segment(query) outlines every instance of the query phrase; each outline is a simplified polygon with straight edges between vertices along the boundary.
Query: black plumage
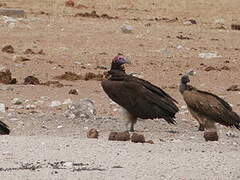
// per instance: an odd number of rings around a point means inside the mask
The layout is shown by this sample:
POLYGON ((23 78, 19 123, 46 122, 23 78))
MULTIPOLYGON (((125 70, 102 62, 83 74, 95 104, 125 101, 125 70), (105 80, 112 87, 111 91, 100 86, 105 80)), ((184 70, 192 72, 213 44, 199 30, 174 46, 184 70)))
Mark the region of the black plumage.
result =
POLYGON ((215 121, 216 122, 225 126, 235 127, 240 130, 240 118, 238 114, 233 111, 231 106, 224 100, 216 95, 209 92, 199 90, 192 86, 187 84, 188 83, 190 82, 188 75, 185 75, 181 78, 180 91, 185 101, 190 112, 194 118, 198 120, 199 124, 203 127, 204 127, 205 133, 204 131, 204 136, 206 140, 218 140, 217 130, 215 125, 215 121))
POLYGON ((130 131, 134 131, 134 124, 137 120, 137 118, 148 119, 161 118, 165 119, 168 123, 175 124, 175 115, 180 109, 174 104, 178 102, 161 89, 158 87, 145 80, 126 74, 123 64, 127 63, 127 59, 122 56, 123 55, 118 55, 113 59, 111 69, 108 73, 110 75, 109 79, 102 81, 102 86, 106 94, 115 102, 127 110, 128 114, 129 121, 131 122, 131 126, 130 131))
POLYGON ((7 126, 4 122, 0 121, 0 135, 6 135, 10 134, 10 131, 8 125, 7 126))

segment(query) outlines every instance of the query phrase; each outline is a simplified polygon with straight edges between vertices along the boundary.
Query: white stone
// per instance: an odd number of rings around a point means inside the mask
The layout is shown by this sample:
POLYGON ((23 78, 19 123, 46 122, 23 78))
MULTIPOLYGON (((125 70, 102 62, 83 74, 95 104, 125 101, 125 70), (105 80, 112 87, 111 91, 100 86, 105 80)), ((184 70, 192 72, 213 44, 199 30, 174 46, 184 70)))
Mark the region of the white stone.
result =
POLYGON ((0 104, 0 112, 5 113, 6 111, 6 109, 5 104, 1 103, 0 104))
POLYGON ((223 56, 216 54, 218 53, 201 53, 197 56, 199 56, 199 58, 204 59, 209 59, 216 58, 220 58, 223 56))
POLYGON ((65 167, 72 167, 73 166, 73 162, 64 162, 63 165, 65 167))
POLYGON ((50 98, 46 96, 41 96, 40 98, 45 101, 49 100, 50 98))
POLYGON ((72 104, 72 100, 70 99, 65 99, 63 103, 64 104, 72 104))
POLYGON ((125 25, 120 26, 121 31, 124 33, 132 33, 133 29, 134 28, 130 25, 123 24, 125 25))
POLYGON ((52 101, 50 105, 52 107, 56 107, 61 106, 61 102, 59 101, 52 101))
POLYGON ((15 118, 12 118, 8 120, 12 121, 17 121, 19 119, 15 118))
POLYGON ((28 109, 35 109, 36 107, 36 105, 30 104, 28 104, 28 106, 27 104, 25 108, 28 109))
POLYGON ((18 105, 22 104, 24 102, 19 98, 14 98, 12 101, 13 104, 18 105))

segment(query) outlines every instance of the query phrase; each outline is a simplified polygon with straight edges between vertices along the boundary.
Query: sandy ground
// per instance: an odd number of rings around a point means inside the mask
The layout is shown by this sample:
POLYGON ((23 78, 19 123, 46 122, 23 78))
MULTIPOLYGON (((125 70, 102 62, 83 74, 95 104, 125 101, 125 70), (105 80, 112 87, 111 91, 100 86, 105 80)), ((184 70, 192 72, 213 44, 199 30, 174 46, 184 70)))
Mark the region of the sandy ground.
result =
POLYGON ((200 89, 210 91, 226 99, 237 113, 240 113, 240 91, 225 91, 232 85, 240 85, 239 76, 240 31, 232 30, 231 23, 239 23, 240 2, 236 0, 229 1, 225 0, 169 1, 165 0, 137 1, 114 1, 110 0, 74 1, 76 5, 81 4, 81 8, 66 7, 64 0, 46 0, 42 1, 30 0, 22 0, 8 1, 0 0, 0 4, 5 4, 9 8, 20 8, 26 11, 27 18, 18 20, 13 23, 0 18, 0 48, 10 43, 14 48, 15 53, 11 54, 0 51, 0 69, 10 69, 12 76, 17 78, 18 85, 0 85, 1 100, 9 109, 0 115, 1 120, 8 124, 12 130, 10 136, 1 136, 0 154, 1 152, 0 173, 1 179, 210 179, 240 179, 240 138, 238 130, 218 126, 220 138, 219 142, 204 142, 203 133, 197 131, 197 123, 189 114, 178 90, 180 74, 192 69, 196 72, 196 76, 192 77, 192 84, 200 89), (105 71, 96 67, 100 66, 109 67, 112 58, 119 52, 125 54, 132 61, 132 65, 126 67, 128 73, 138 73, 140 77, 150 81, 163 89, 178 100, 181 111, 177 116, 177 125, 172 126, 161 120, 153 120, 139 121, 136 126, 136 130, 148 139, 152 139, 155 144, 136 144, 129 142, 109 142, 107 138, 110 131, 125 131, 125 123, 121 111, 117 105, 111 103, 110 99, 104 94, 99 81, 94 80, 60 81, 64 86, 59 88, 39 85, 34 86, 21 84, 26 76, 33 75, 43 82, 57 80, 53 78, 68 71, 80 74, 88 72, 101 73, 105 71), (68 105, 63 105, 57 108, 50 107, 51 102, 55 100, 63 101, 69 98, 76 102, 83 98, 89 98, 94 101, 97 112, 96 118, 87 120, 77 119, 68 119, 64 115, 68 105), (99 15, 106 14, 111 17, 119 17, 114 19, 73 16, 78 13, 92 12, 94 9, 99 15), (89 128, 96 128, 101 132, 98 140, 86 139, 86 133, 89 128), (12 98, 19 98, 23 100, 22 106, 35 105, 34 109, 23 109, 12 103, 12 98), (133 26, 133 33, 125 34, 119 29, 124 23, 133 26), (199 59, 199 53, 216 53, 218 57, 210 59, 199 59), (30 48, 35 52, 43 50, 44 54, 24 54, 25 50, 30 48), (70 89, 78 89, 78 96, 68 94, 70 89), (186 25, 188 19, 195 19, 198 24, 186 25), (17 58, 21 56, 30 60, 23 62, 17 58))

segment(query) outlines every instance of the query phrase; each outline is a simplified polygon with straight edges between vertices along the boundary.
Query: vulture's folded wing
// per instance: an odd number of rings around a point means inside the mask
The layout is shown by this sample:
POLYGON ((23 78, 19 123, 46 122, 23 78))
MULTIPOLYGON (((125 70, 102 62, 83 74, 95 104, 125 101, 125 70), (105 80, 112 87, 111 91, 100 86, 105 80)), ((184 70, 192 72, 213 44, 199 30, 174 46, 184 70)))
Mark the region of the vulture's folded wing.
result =
POLYGON ((0 121, 0 134, 9 134, 10 132, 9 128, 8 127, 4 122, 0 121))
POLYGON ((136 81, 111 81, 107 80, 102 82, 102 86, 107 95, 114 101, 118 104, 125 108, 127 110, 132 114, 136 116, 144 119, 149 118, 153 119, 154 118, 162 118, 167 117, 174 118, 175 113, 179 111, 177 107, 168 97, 160 96, 156 93, 152 91, 151 91, 140 83, 136 81))
POLYGON ((185 91, 183 95, 185 101, 189 108, 201 115, 217 122, 223 125, 228 126, 234 126, 239 129, 240 117, 233 111, 232 110, 231 106, 225 101, 219 97, 213 94, 203 91, 195 90, 191 90, 193 91, 185 91))

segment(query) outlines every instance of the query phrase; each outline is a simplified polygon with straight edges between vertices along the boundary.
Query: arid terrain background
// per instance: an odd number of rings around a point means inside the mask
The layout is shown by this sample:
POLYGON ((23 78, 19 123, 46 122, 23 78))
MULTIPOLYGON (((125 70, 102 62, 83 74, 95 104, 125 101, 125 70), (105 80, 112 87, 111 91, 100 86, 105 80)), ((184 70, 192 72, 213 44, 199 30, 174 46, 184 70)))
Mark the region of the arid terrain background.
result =
POLYGON ((231 24, 240 24, 240 0, 174 0, 81 0, 75 0, 73 7, 66 5, 64 0, 0 0, 0 6, 4 8, 17 8, 25 11, 27 17, 21 18, 0 16, 0 49, 10 44, 14 49, 14 53, 0 52, 0 70, 10 69, 12 77, 17 79, 17 84, 12 85, 0 84, 1 95, 0 102, 6 106, 6 112, 1 112, 0 117, 2 121, 9 125, 11 132, 9 136, 1 136, 0 143, 0 179, 136 179, 240 179, 240 131, 228 128, 218 125, 218 129, 220 138, 218 142, 205 142, 203 138, 203 132, 196 131, 198 124, 190 115, 178 90, 180 75, 190 70, 195 71, 195 76, 191 77, 191 84, 200 89, 213 92, 228 101, 236 112, 240 114, 240 63, 239 59, 240 51, 240 31, 231 28, 231 24), (126 122, 119 106, 113 103, 102 90, 100 81, 95 79, 70 81, 66 79, 56 79, 55 77, 70 72, 83 76, 87 73, 102 74, 110 67, 111 60, 118 53, 122 53, 132 61, 131 65, 126 66, 127 73, 135 73, 140 77, 145 79, 162 88, 179 102, 180 111, 177 115, 177 125, 169 125, 162 119, 139 121, 136 126, 137 133, 143 134, 147 140, 153 140, 154 144, 108 141, 108 136, 111 131, 124 131, 126 122), (77 102, 84 98, 88 98, 93 101, 96 109, 96 116, 89 118, 70 118, 65 116, 68 106, 67 102, 77 102), (39 79, 42 85, 24 85, 24 78, 31 75, 39 79), (89 139, 85 136, 90 128, 95 128, 100 131, 99 139, 89 139), (50 81, 58 81, 59 85, 53 84, 48 86, 43 84, 50 81), (78 89, 78 95, 68 94, 71 89, 78 89), (54 100, 62 103, 54 107, 50 106, 54 100), (226 90, 233 85, 239 86, 233 91, 226 90), (28 48, 33 52, 25 53, 28 48), (127 33, 123 28, 130 28, 127 33))

